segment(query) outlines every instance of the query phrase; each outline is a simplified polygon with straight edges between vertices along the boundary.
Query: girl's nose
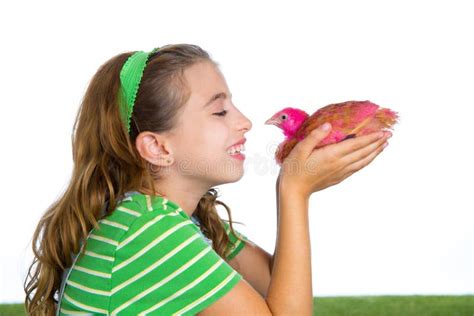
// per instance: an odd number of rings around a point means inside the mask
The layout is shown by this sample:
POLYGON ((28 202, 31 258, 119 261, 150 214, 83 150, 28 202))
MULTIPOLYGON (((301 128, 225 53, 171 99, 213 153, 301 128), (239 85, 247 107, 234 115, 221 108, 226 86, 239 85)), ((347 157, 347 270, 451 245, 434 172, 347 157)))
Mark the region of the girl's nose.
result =
POLYGON ((252 124, 250 120, 246 117, 243 114, 239 123, 239 130, 242 129, 246 129, 244 130, 248 131, 252 128, 252 124))

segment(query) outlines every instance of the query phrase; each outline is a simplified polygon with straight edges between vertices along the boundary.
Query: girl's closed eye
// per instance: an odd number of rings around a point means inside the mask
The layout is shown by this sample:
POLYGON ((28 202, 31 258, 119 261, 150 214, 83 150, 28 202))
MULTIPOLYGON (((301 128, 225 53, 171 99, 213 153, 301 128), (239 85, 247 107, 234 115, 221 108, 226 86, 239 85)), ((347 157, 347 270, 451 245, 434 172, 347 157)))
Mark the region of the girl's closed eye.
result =
POLYGON ((227 112, 228 111, 224 110, 223 111, 218 113, 214 113, 214 115, 221 116, 225 116, 227 112))

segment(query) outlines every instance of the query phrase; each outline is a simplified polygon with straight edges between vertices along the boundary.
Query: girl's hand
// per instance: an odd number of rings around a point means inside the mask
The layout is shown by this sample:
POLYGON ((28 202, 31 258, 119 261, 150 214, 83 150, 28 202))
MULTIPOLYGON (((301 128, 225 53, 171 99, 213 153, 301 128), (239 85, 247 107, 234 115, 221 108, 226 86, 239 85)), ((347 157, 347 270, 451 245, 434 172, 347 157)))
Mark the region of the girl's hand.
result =
POLYGON ((328 135, 331 128, 325 131, 321 125, 295 146, 285 160, 283 161, 277 181, 277 186, 281 192, 285 192, 289 190, 293 193, 301 195, 307 199, 311 194, 336 184, 342 181, 354 173, 367 165, 383 150, 385 141, 391 136, 391 132, 377 132, 362 136, 346 140, 342 142, 325 146, 314 151, 314 147, 328 135))

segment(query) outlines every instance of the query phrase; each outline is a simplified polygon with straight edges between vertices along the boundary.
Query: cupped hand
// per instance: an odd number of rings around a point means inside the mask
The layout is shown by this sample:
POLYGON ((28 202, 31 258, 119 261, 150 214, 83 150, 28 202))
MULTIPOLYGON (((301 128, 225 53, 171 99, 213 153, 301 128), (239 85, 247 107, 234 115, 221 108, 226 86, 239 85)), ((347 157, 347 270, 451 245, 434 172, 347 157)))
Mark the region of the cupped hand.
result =
POLYGON ((313 148, 329 134, 331 127, 325 131, 322 125, 314 130, 294 147, 281 166, 280 173, 277 179, 277 185, 280 191, 291 190, 291 192, 308 197, 313 193, 339 183, 354 173, 368 165, 372 161, 382 152, 387 139, 392 136, 390 132, 377 132, 366 135, 353 138, 337 143, 315 149, 313 148))

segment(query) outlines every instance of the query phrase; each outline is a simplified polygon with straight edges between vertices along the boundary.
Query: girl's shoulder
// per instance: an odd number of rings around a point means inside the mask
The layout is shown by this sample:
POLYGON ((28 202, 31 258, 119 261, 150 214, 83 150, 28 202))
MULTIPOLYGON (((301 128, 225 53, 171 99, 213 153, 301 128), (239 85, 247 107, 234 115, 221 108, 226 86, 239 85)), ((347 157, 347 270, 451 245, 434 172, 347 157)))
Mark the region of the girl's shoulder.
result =
POLYGON ((138 234, 146 231, 148 226, 153 226, 153 233, 160 233, 171 227, 184 223, 193 224, 184 210, 172 202, 160 196, 153 196, 147 195, 137 192, 127 192, 125 196, 118 202, 113 212, 98 221, 99 225, 98 229, 93 228, 92 235, 114 240, 114 244, 119 245, 122 240, 126 239, 132 235, 136 237, 138 234))
POLYGON ((139 216, 147 214, 151 212, 163 214, 176 213, 182 214, 184 212, 178 205, 164 197, 160 196, 154 196, 143 194, 136 191, 126 192, 124 198, 120 200, 117 206, 115 211, 124 212, 130 211, 129 214, 132 215, 139 216))

